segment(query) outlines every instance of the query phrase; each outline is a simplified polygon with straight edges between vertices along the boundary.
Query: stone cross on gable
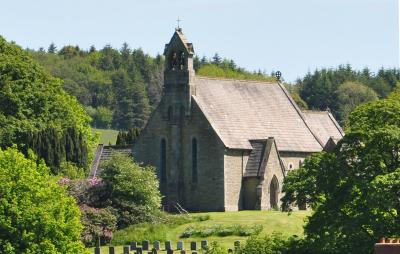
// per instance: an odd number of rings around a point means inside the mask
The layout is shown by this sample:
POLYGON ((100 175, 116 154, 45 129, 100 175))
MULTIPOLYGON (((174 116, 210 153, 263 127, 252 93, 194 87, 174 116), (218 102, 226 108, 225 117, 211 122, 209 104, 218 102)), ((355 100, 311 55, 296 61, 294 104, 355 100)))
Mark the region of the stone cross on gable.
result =
POLYGON ((180 21, 183 21, 179 19, 179 16, 177 20, 176 19, 177 23, 177 27, 179 30, 180 26, 180 21))

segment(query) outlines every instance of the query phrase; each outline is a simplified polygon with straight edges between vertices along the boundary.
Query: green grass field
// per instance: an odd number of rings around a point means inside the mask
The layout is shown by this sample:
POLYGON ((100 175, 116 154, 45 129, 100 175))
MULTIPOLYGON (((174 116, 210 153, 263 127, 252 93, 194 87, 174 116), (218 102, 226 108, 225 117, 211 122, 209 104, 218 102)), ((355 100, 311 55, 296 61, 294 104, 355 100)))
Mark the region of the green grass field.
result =
MULTIPOLYGON (((150 225, 144 224, 136 227, 132 226, 126 229, 115 232, 112 244, 117 246, 117 253, 122 253, 122 245, 132 241, 141 241, 147 238, 151 242, 150 247, 154 240, 160 240, 163 249, 165 239, 172 241, 173 247, 176 248, 176 242, 182 239, 185 243, 185 248, 190 248, 190 241, 197 241, 199 246, 201 240, 208 240, 209 242, 216 241, 227 248, 233 248, 233 244, 235 240, 245 241, 247 237, 241 236, 231 236, 221 237, 215 236, 207 237, 185 238, 180 238, 180 235, 189 227, 199 227, 208 228, 216 225, 229 226, 237 224, 251 226, 256 224, 264 226, 260 235, 273 233, 274 232, 281 233, 288 236, 294 235, 303 236, 303 227, 306 217, 311 213, 308 211, 300 211, 294 212, 289 215, 286 213, 275 211, 241 211, 239 212, 221 212, 197 213, 192 215, 209 215, 210 219, 203 221, 197 221, 179 225, 150 225)), ((102 253, 108 253, 108 246, 102 247, 102 253)))
POLYGON ((114 145, 116 144, 117 134, 118 136, 118 132, 117 130, 105 129, 98 129, 92 128, 92 132, 94 133, 98 133, 99 135, 99 141, 98 143, 106 145, 110 145, 108 144, 114 145))

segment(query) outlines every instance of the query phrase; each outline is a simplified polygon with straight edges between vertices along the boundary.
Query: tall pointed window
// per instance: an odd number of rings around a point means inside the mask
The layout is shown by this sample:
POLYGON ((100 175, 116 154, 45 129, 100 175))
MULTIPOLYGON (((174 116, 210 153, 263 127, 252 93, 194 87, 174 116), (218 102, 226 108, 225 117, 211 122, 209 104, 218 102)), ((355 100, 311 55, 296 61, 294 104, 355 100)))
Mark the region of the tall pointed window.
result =
POLYGON ((168 113, 167 111, 168 117, 168 121, 174 120, 173 119, 173 110, 172 106, 169 106, 168 109, 168 113))
POLYGON ((166 141, 167 140, 163 139, 161 141, 161 148, 160 169, 160 178, 162 183, 165 183, 166 181, 166 141))
POLYGON ((193 138, 192 141, 192 181, 193 183, 197 183, 198 181, 198 174, 197 161, 198 157, 197 150, 197 142, 196 138, 193 138))

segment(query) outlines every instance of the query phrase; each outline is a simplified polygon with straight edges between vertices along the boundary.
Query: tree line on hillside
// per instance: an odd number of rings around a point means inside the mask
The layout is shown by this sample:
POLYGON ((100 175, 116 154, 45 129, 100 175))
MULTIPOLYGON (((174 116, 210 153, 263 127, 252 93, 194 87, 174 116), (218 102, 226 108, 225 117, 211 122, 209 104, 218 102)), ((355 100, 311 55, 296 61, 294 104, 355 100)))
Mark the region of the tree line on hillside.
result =
POLYGON ((89 149, 95 142, 90 129, 90 118, 86 113, 84 109, 75 98, 64 91, 61 80, 51 76, 23 50, 16 45, 7 41, 0 37, 0 148, 6 148, 15 145, 28 156, 30 148, 38 155, 40 159, 44 159, 46 163, 51 169, 53 174, 57 174, 62 171, 61 167, 67 162, 73 163, 77 168, 84 168, 88 165, 89 149))
MULTIPOLYGON (((133 128, 143 129, 151 112, 159 103, 162 93, 163 79, 164 57, 160 55, 153 57, 144 53, 142 49, 132 49, 125 42, 119 50, 107 45, 98 51, 93 45, 89 50, 83 50, 77 46, 65 46, 58 50, 54 44, 50 45, 47 52, 42 48, 37 51, 29 50, 30 54, 54 76, 64 80, 64 89, 70 94, 76 97, 80 103, 84 105, 87 112, 93 119, 92 126, 98 128, 110 128, 127 131, 133 128)), ((272 78, 261 72, 250 72, 238 66, 233 60, 222 58, 216 53, 211 59, 194 57, 194 68, 200 75, 244 79, 270 80, 272 78)))
MULTIPOLYGON (((164 57, 160 55, 153 57, 145 53, 140 49, 132 49, 125 42, 119 50, 107 45, 99 50, 92 46, 89 50, 83 50, 76 46, 64 46, 59 51, 53 43, 47 50, 30 51, 34 58, 38 61, 53 75, 60 78, 64 81, 64 87, 67 92, 76 97, 93 119, 92 126, 99 128, 110 128, 127 131, 132 128, 143 128, 150 114, 159 102, 162 94, 164 57)), ((400 73, 398 69, 380 69, 376 74, 367 68, 360 71, 355 70, 349 65, 343 65, 336 68, 316 70, 307 74, 293 84, 285 84, 299 106, 305 109, 330 110, 343 126, 350 112, 358 105, 380 98, 385 98, 393 89, 400 78, 400 73)), ((217 53, 211 58, 194 56, 194 67, 198 75, 239 79, 249 79, 265 81, 275 81, 274 74, 268 75, 260 70, 252 72, 238 66, 233 60, 224 58, 217 53)))
POLYGON ((365 68, 361 71, 354 70, 350 65, 342 65, 336 68, 315 70, 313 73, 308 73, 302 78, 297 80, 293 88, 307 104, 309 109, 325 110, 329 109, 341 124, 345 124, 349 114, 358 105, 381 98, 386 98, 391 91, 395 88, 400 79, 400 73, 399 69, 380 69, 376 74, 367 68, 365 68))

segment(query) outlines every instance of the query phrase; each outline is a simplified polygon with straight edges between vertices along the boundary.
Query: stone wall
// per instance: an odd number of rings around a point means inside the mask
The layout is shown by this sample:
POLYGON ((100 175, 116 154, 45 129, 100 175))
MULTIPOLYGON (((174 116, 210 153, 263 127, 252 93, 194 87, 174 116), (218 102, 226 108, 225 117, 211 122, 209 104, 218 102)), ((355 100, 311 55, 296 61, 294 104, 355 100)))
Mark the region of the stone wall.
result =
POLYGON ((248 159, 249 151, 239 150, 226 149, 224 159, 224 173, 225 197, 225 211, 237 211, 241 209, 243 205, 241 200, 242 196, 242 182, 244 170, 246 164, 248 159))
POLYGON ((257 191, 257 186, 259 185, 260 181, 259 177, 247 177, 243 179, 243 188, 242 195, 243 204, 242 209, 245 210, 258 210, 259 208, 259 197, 257 191))
POLYGON ((279 154, 282 161, 287 171, 286 173, 292 170, 297 169, 299 168, 301 163, 304 162, 304 159, 312 154, 312 153, 292 152, 290 152, 280 151, 279 154), (292 166, 292 168, 289 167, 292 166))
POLYGON ((270 190, 271 182, 274 176, 276 176, 278 181, 278 193, 279 191, 278 200, 278 205, 280 208, 281 204, 280 199, 283 197, 282 190, 283 181, 284 177, 279 159, 278 152, 274 143, 273 142, 271 149, 265 171, 264 178, 260 185, 261 190, 258 191, 261 195, 260 207, 258 208, 261 210, 268 210, 272 209, 270 202, 270 190))
POLYGON ((147 125, 139 137, 133 148, 133 153, 135 160, 157 167, 158 176, 160 176, 161 150, 161 139, 165 139, 167 143, 167 154, 166 158, 167 170, 167 179, 166 183, 160 183, 160 188, 164 198, 163 203, 166 205, 174 202, 178 202, 186 209, 194 211, 224 211, 224 146, 196 104, 192 104, 191 109, 191 113, 178 121, 173 121, 168 119, 165 108, 168 108, 169 100, 164 100, 154 112, 147 125), (192 182, 192 141, 195 137, 197 141, 197 163, 198 179, 197 183, 192 182))
POLYGON ((183 164, 185 175, 185 205, 188 209, 198 211, 224 211, 224 151, 225 147, 208 122, 196 104, 192 102, 192 113, 183 130, 183 144, 182 148, 183 154, 183 164), (192 182, 192 141, 195 137, 197 141, 198 158, 197 162, 198 180, 197 184, 192 182))

